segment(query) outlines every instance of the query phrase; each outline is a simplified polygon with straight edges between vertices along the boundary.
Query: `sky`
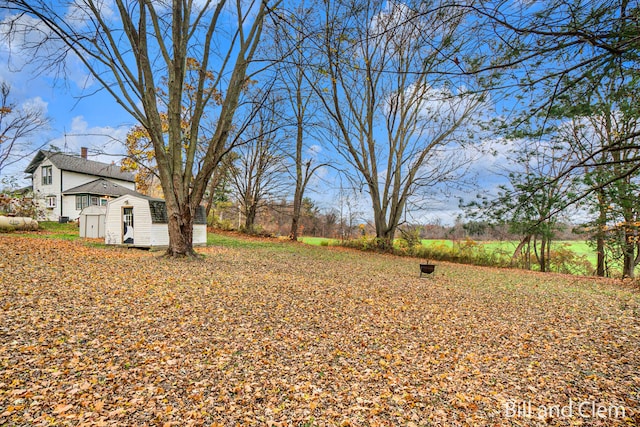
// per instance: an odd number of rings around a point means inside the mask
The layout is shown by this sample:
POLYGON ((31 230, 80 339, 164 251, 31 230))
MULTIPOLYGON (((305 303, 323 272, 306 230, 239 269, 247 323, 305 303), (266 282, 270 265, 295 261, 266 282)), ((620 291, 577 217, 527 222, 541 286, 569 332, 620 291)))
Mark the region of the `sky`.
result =
MULTIPOLYGON (((10 51, 6 42, 0 40, 0 79, 11 86, 11 99, 18 105, 39 105, 50 119, 50 127, 28 138, 31 150, 24 150, 24 157, 5 167, 0 178, 13 177, 20 186, 30 184, 23 172, 39 148, 47 149, 54 146, 65 152, 79 154, 81 147, 88 147, 89 159, 108 163, 119 162, 124 152, 124 140, 129 129, 136 124, 133 118, 120 107, 111 96, 93 81, 77 59, 71 58, 68 62, 69 72, 67 80, 57 79, 53 73, 36 69, 16 50, 10 51)), ((457 193, 432 195, 425 210, 409 213, 408 221, 420 223, 440 223, 450 226, 462 212, 458 206, 460 197, 471 199, 479 192, 494 192, 496 185, 502 181, 493 171, 496 165, 503 165, 506 161, 507 147, 498 145, 498 156, 479 155, 467 173, 471 176, 478 176, 479 188, 469 188, 457 193)), ((317 179, 309 188, 308 196, 315 201, 320 209, 336 208, 336 194, 340 185, 329 171, 323 171, 323 179, 317 179), (334 192, 327 192, 326 187, 333 188, 334 192)), ((364 194, 350 197, 365 220, 368 216, 368 197, 364 194)))

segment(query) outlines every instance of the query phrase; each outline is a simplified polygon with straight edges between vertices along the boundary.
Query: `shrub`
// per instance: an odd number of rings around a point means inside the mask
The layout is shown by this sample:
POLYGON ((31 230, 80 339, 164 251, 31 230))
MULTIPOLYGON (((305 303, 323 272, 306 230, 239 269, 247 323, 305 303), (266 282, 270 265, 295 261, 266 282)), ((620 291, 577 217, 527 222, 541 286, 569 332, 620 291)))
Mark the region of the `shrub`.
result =
POLYGON ((577 254, 568 248, 567 244, 555 249, 550 252, 550 270, 561 273, 584 275, 592 275, 594 272, 594 267, 590 261, 588 260, 586 256, 577 254))
POLYGON ((401 236, 396 242, 398 248, 404 248, 407 250, 411 250, 418 247, 422 246, 420 235, 420 229, 413 229, 411 230, 400 230, 401 236))

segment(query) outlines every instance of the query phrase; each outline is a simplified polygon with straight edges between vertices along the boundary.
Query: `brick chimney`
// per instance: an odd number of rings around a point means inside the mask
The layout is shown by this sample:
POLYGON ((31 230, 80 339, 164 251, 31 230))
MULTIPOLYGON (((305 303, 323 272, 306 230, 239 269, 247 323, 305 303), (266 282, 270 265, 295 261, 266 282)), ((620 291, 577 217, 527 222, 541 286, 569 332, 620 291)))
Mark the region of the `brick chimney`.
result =
POLYGON ((87 147, 81 147, 81 158, 86 159, 87 159, 88 151, 87 147))

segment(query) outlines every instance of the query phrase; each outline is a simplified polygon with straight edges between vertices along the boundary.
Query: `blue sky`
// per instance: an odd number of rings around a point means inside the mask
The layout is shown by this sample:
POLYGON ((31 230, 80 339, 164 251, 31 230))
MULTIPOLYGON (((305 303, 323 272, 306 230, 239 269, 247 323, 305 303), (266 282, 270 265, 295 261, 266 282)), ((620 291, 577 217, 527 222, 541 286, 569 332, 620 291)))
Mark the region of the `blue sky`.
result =
MULTIPOLYGON (((0 78, 11 86, 11 100, 18 106, 28 103, 40 106, 50 119, 49 128, 31 136, 27 141, 34 149, 41 146, 48 148, 52 144, 64 151, 79 153, 82 146, 88 147, 91 159, 110 162, 113 160, 118 161, 123 151, 122 143, 127 131, 134 123, 132 118, 104 91, 93 93, 97 88, 94 84, 84 88, 78 86, 79 80, 60 81, 47 74, 39 74, 30 66, 22 64, 7 67, 9 52, 6 45, 0 45, 0 78)), ((10 165, 3 172, 3 177, 9 176, 23 178, 22 172, 31 158, 26 158, 10 165)), ((12 59, 14 63, 21 60, 12 52, 12 59)), ((30 150, 23 150, 24 154, 29 154, 30 150)), ((78 69, 78 75, 82 74, 78 69)))
MULTIPOLYGON (((29 142, 32 149, 39 147, 47 148, 53 145, 66 152, 80 153, 80 147, 88 147, 90 159, 106 162, 119 161, 124 151, 123 142, 129 129, 137 123, 122 109, 109 94, 92 81, 78 60, 71 57, 67 64, 70 71, 66 80, 56 79, 52 73, 35 71, 17 51, 10 52, 7 45, 0 41, 0 79, 11 85, 11 97, 18 106, 25 103, 40 105, 51 120, 50 127, 31 137, 29 142), (6 66, 11 56, 11 67, 6 66)), ((439 221, 445 224, 451 224, 459 213, 458 202, 460 196, 472 197, 479 191, 472 189, 459 194, 443 195, 434 195, 429 203, 429 209, 409 215, 409 220, 424 223, 439 221)), ((504 164, 506 160, 504 147, 500 156, 480 156, 468 173, 480 177, 480 191, 492 191, 498 178, 491 172, 493 165, 504 164)), ((309 190, 308 196, 315 200, 321 209, 336 208, 336 194, 339 188, 338 182, 332 182, 331 172, 325 171, 326 181, 318 180, 309 190), (325 191, 332 186, 334 191, 325 191)), ((23 172, 34 155, 33 150, 24 150, 25 157, 2 170, 2 178, 13 177, 28 185, 23 172)), ((357 201, 357 208, 366 218, 369 202, 366 193, 361 196, 349 196, 357 201)))
MULTIPOLYGON (((78 85, 82 80, 55 81, 52 76, 36 74, 29 66, 13 70, 3 66, 0 70, 0 78, 11 85, 11 97, 16 104, 35 103, 42 106, 51 120, 50 127, 31 137, 29 141, 33 149, 41 146, 47 148, 53 145, 66 152, 80 153, 80 147, 88 147, 90 159, 106 162, 119 161, 124 151, 123 143, 127 132, 135 123, 134 119, 119 106, 107 92, 103 91, 94 92, 99 89, 95 84, 83 88, 78 85)), ((451 224, 461 212, 458 208, 458 196, 435 195, 430 203, 432 207, 428 210, 409 215, 410 220, 427 223, 438 221, 444 224, 451 224)), ((493 165, 503 164, 506 159, 502 156, 483 156, 470 168, 470 174, 477 174, 481 181, 481 188, 493 187, 495 177, 489 173, 493 165)), ((327 181, 319 181, 311 187, 308 196, 317 201, 321 210, 335 207, 335 197, 331 196, 327 197, 327 181)), ((3 178, 10 176, 21 180, 24 185, 29 185, 23 172, 31 159, 31 155, 6 167, 2 172, 3 178)), ((366 217, 369 203, 367 195, 357 196, 357 209, 366 217)), ((0 63, 7 64, 8 51, 5 45, 0 50, 0 63)), ((327 172, 326 179, 332 179, 331 174, 327 172)), ((477 192, 473 190, 467 194, 472 196, 477 192)), ((25 154, 32 154, 32 150, 25 150, 25 154)), ((82 73, 79 69, 76 76, 81 77, 82 73)), ((340 185, 335 183, 336 190, 340 185)))

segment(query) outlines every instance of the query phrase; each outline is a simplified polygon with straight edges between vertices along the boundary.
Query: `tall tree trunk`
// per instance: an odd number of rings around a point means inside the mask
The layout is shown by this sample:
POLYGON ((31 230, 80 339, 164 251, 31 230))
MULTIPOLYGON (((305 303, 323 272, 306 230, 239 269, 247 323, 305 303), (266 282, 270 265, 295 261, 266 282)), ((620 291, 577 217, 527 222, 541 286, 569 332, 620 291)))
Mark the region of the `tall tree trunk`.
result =
POLYGON ((215 203, 214 201, 216 196, 215 191, 218 186, 222 180, 223 176, 223 170, 219 166, 214 172, 210 180, 208 190, 208 194, 206 202, 206 213, 207 221, 209 225, 213 225, 214 221, 214 217, 211 217, 211 221, 209 221, 210 215, 215 203))
POLYGON ((299 222, 301 214, 302 197, 302 193, 297 183, 296 182, 295 194, 294 192, 293 209, 291 223, 289 238, 294 241, 297 241, 298 238, 299 222))
POLYGON ((540 271, 542 272, 546 272, 547 270, 547 261, 548 263, 547 256, 547 239, 544 235, 541 237, 541 241, 540 254, 539 261, 540 271))
POLYGON ((598 202, 599 209, 597 225, 596 246, 597 258, 596 275, 600 277, 605 277, 605 227, 607 215, 607 211, 605 201, 605 196, 604 192, 601 188, 597 193, 598 202))
POLYGON ((393 246, 393 240, 395 231, 395 227, 389 227, 387 220, 386 213, 380 205, 379 202, 380 199, 377 187, 373 186, 370 186, 370 193, 373 204, 374 223, 376 231, 376 237, 378 240, 378 249, 385 251, 390 251, 393 246))
POLYGON ((625 226, 624 237, 625 241, 624 245, 623 262, 623 271, 622 276, 625 277, 634 278, 635 264, 635 251, 636 245, 634 239, 635 236, 633 235, 632 231, 625 226))
POLYGON ((295 167, 296 171, 295 178, 295 187, 292 218, 290 234, 290 239, 296 241, 298 238, 298 226, 300 218, 304 189, 306 182, 306 172, 303 173, 302 157, 304 130, 304 125, 303 121, 305 112, 300 85, 302 80, 298 78, 298 83, 296 87, 296 137, 295 160, 295 167))
POLYGON ((523 254, 523 250, 525 246, 529 244, 531 238, 531 234, 523 237, 514 251, 514 252, 511 258, 510 265, 513 266, 519 256, 524 256, 523 254))
POLYGON ((255 221, 257 213, 257 204, 250 204, 245 211, 245 233, 254 233, 255 221))
POLYGON ((171 243, 166 252, 166 256, 176 257, 177 256, 195 256, 195 252, 193 249, 193 216, 189 205, 184 204, 175 208, 178 213, 168 215, 168 226, 169 238, 171 243))

